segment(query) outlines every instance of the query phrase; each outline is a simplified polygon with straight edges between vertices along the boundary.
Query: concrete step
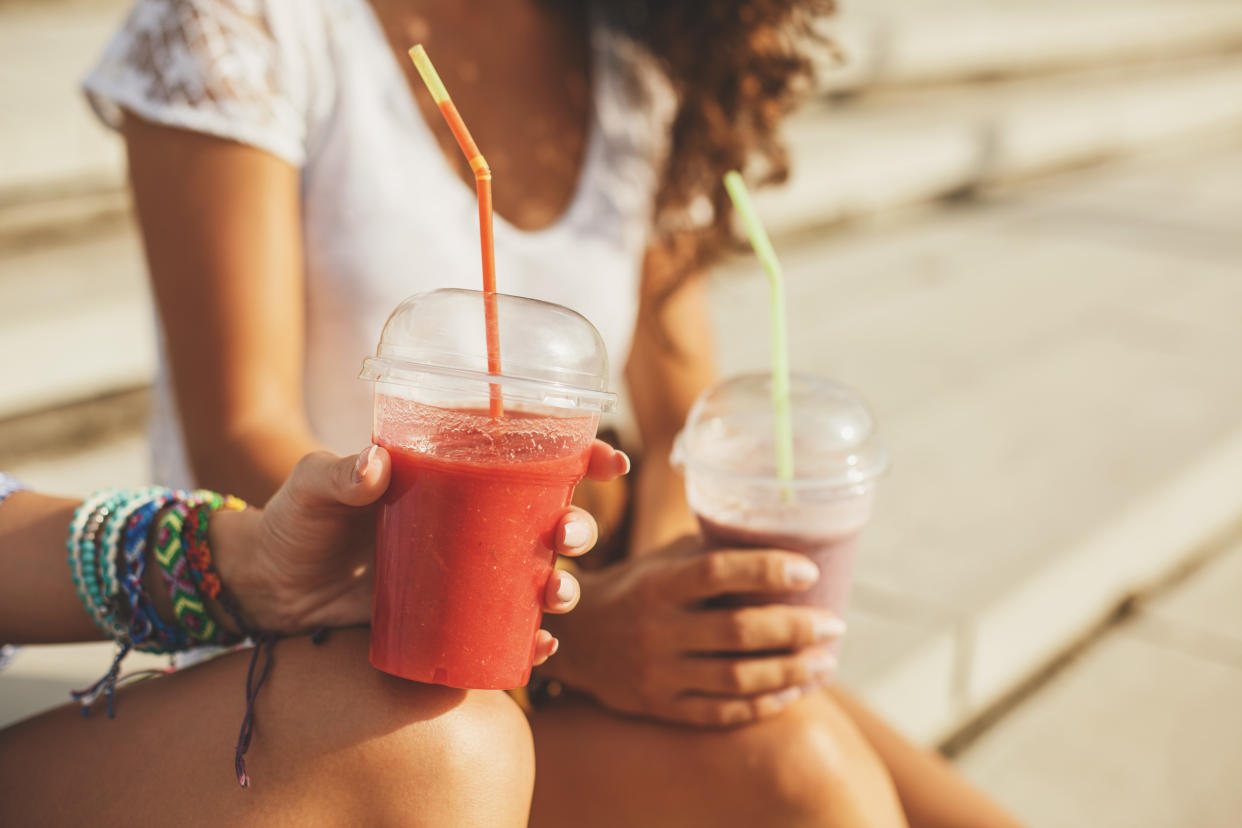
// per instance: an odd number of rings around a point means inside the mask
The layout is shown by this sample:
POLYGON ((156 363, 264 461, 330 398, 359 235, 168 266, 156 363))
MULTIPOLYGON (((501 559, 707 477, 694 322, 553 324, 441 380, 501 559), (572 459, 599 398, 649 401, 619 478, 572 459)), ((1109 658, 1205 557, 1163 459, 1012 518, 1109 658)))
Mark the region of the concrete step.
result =
POLYGON ((12 0, 0 4, 0 102, 6 127, 0 133, 0 203, 10 202, 48 187, 59 190, 71 185, 93 190, 106 186, 119 187, 121 180, 123 149, 98 125, 77 88, 81 78, 102 53, 104 46, 132 4, 127 0, 12 0))
POLYGON ((1242 56, 1126 69, 1109 69, 1062 76, 924 90, 897 90, 843 103, 812 106, 797 115, 788 128, 794 174, 787 186, 762 194, 762 213, 778 232, 794 232, 871 215, 891 209, 1138 152, 1200 135, 1234 130, 1242 125, 1242 56))
POLYGON ((106 226, 100 235, 84 234, 62 243, 11 246, 0 252, 0 351, 11 356, 0 362, 0 421, 30 413, 150 384, 154 373, 155 349, 152 314, 138 242, 130 226, 106 226))
POLYGON ((1236 827, 1242 799, 1236 781, 1242 773, 1242 756, 1237 749, 1242 729, 1236 702, 1242 694, 1242 617, 1237 597, 1242 588, 1242 546, 1235 541, 1223 554, 1166 593, 1139 605, 1133 616, 1105 635, 1008 712, 958 758, 962 769, 1027 823, 1048 828, 1067 828, 1088 825, 1104 828, 1162 828, 1173 825, 1218 828, 1236 827))
MULTIPOLYGON (((896 85, 938 83, 1211 54, 1242 48, 1242 6, 1233 0, 1108 0, 1087 4, 1064 0, 1054 2, 966 0, 911 3, 892 0, 845 0, 840 14, 825 25, 847 60, 840 66, 825 61, 820 73, 823 91, 841 92, 896 85)), ((14 114, 13 127, 0 131, 0 156, 10 162, 0 166, 0 205, 48 187, 120 188, 123 166, 121 149, 93 119, 77 88, 83 74, 93 64, 130 6, 129 0, 13 0, 0 4, 0 52, 7 57, 0 69, 0 111, 14 114)))
POLYGON ((845 58, 841 63, 825 60, 819 68, 819 84, 825 92, 856 92, 870 87, 953 82, 1226 52, 1242 48, 1242 6, 1232 0, 1109 0, 1086 3, 1069 0, 1037 1, 1029 0, 922 2, 890 0, 842 0, 840 13, 822 28, 845 58))

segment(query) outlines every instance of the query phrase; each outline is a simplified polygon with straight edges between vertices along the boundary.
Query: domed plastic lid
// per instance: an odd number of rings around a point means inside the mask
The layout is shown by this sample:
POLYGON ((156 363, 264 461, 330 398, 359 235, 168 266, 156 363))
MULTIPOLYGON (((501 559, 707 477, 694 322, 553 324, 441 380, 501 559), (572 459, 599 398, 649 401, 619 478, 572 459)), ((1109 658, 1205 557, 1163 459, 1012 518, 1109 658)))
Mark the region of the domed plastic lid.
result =
MULTIPOLYGON (((770 374, 752 374, 726 380, 705 391, 694 404, 674 450, 674 461, 695 473, 716 474, 749 482, 785 486, 792 485, 778 479, 775 445, 775 416, 772 403, 770 374)), ((855 486, 870 482, 887 468, 889 453, 876 434, 876 423, 866 404, 851 390, 823 378, 794 374, 791 378, 792 423, 794 439, 794 488, 855 486)))
POLYGON ((592 412, 609 411, 615 404, 615 395, 607 391, 608 363, 604 344, 596 328, 580 314, 559 305, 500 293, 494 296, 499 327, 501 373, 496 376, 488 372, 484 293, 459 289, 442 289, 409 297, 394 310, 383 328, 376 356, 366 359, 360 377, 392 386, 473 393, 492 384, 500 385, 504 401, 592 412))

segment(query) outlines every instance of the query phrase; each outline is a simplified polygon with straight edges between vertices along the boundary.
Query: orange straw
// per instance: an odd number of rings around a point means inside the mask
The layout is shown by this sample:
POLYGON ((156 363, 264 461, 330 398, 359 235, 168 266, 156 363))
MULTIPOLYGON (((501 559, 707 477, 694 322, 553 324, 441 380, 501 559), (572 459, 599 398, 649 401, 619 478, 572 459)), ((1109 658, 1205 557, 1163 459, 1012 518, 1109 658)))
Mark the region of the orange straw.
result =
MULTIPOLYGON (((482 154, 470 134, 423 46, 419 44, 409 50, 409 54, 419 74, 443 116, 475 175, 479 213, 488 372, 493 375, 499 375, 501 371, 493 231, 492 174, 482 154)), ((500 385, 493 383, 490 387, 490 414, 494 419, 504 416, 500 385)))

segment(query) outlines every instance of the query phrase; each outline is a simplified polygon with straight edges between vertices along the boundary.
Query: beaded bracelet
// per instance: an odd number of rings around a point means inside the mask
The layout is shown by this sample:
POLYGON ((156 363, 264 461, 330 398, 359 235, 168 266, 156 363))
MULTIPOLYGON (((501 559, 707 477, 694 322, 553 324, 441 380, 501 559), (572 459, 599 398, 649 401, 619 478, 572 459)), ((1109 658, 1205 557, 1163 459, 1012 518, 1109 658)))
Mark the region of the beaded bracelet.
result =
POLYGON ((106 489, 93 495, 82 503, 74 513, 67 542, 68 560, 74 585, 79 597, 95 624, 110 638, 116 630, 108 621, 107 606, 101 582, 102 574, 98 566, 97 536, 112 507, 125 493, 106 489))
POLYGON ((121 664, 132 647, 129 629, 130 616, 119 588, 115 544, 108 541, 115 538, 109 527, 116 518, 130 509, 132 503, 142 498, 144 493, 113 490, 98 493, 87 500, 75 512, 68 539, 69 565, 78 594, 97 626, 117 643, 118 649, 109 668, 101 679, 85 690, 71 692, 72 697, 81 702, 83 715, 87 715, 90 706, 101 693, 107 696, 109 718, 114 715, 114 693, 121 664))
POLYGON ((87 715, 93 700, 106 693, 108 717, 114 717, 114 698, 122 661, 133 647, 155 652, 187 649, 197 643, 231 643, 241 640, 210 618, 205 601, 214 599, 232 618, 243 635, 251 637, 255 644, 246 678, 244 714, 234 753, 234 772, 241 787, 250 785, 245 761, 254 733, 256 699, 272 668, 274 644, 280 635, 251 630, 240 613, 236 600, 221 581, 213 562, 208 536, 210 514, 221 509, 238 510, 249 508, 243 501, 205 491, 188 493, 156 487, 135 491, 104 491, 91 496, 74 511, 66 544, 71 575, 80 599, 97 625, 119 644, 108 672, 90 687, 71 694, 82 703, 82 715, 87 715), (144 588, 145 552, 152 539, 162 581, 168 589, 177 623, 169 625, 160 618, 144 588))

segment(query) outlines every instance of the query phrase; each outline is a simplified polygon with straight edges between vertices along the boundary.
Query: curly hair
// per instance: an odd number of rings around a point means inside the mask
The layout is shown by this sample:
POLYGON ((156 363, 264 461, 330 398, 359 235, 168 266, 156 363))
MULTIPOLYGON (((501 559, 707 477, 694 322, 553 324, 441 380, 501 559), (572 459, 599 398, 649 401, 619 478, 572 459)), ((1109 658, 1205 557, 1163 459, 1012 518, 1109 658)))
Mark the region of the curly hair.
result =
POLYGON ((812 85, 813 65, 808 52, 815 47, 829 49, 829 43, 815 33, 813 22, 834 12, 834 0, 599 0, 596 6, 610 24, 640 42, 660 61, 679 94, 680 105, 672 127, 671 148, 656 200, 655 213, 657 233, 652 255, 659 257, 659 271, 670 279, 660 290, 668 295, 685 279, 714 262, 732 246, 732 208, 722 183, 723 173, 738 168, 759 185, 783 182, 789 171, 787 152, 779 134, 780 123, 812 85))

